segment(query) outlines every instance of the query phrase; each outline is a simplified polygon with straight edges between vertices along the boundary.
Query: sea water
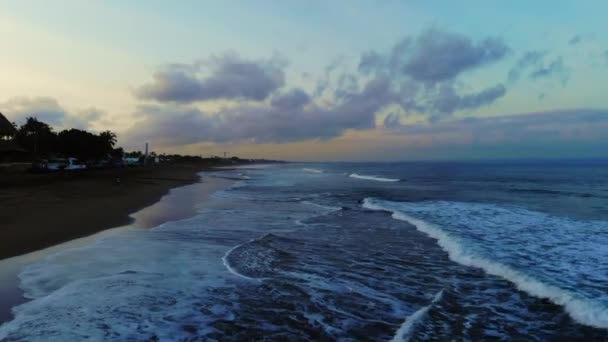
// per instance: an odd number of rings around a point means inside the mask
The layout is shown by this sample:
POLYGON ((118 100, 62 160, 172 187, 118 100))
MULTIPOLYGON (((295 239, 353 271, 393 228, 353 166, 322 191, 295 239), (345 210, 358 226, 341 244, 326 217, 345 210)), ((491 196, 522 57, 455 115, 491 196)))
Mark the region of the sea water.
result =
POLYGON ((14 319, 0 326, 0 340, 14 341, 129 340, 396 340, 542 340, 555 339, 606 340, 608 334, 608 164, 600 162, 550 162, 290 164, 220 171, 209 175, 239 180, 233 187, 213 194, 217 205, 200 208, 195 216, 146 230, 131 230, 105 237, 90 245, 62 251, 24 268, 19 274, 20 286, 31 301, 13 308, 14 319))

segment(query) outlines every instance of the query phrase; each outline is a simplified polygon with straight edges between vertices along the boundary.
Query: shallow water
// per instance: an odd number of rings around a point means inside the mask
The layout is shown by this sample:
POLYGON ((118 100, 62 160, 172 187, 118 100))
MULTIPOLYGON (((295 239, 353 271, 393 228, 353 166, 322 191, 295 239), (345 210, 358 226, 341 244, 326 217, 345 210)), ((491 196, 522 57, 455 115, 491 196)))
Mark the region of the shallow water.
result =
POLYGON ((215 176, 241 180, 229 189, 213 194, 215 204, 199 208, 196 216, 163 224, 149 230, 132 230, 106 237, 92 244, 60 252, 24 268, 19 275, 21 287, 32 301, 14 308, 15 319, 0 326, 0 340, 80 340, 84 339, 129 340, 253 339, 324 340, 391 340, 458 339, 538 340, 557 339, 605 340, 608 336, 606 328, 607 297, 606 244, 608 237, 604 197, 607 175, 601 168, 587 167, 573 169, 523 165, 505 171, 503 166, 421 165, 397 164, 293 164, 272 167, 221 171, 215 176), (445 171, 446 166, 456 170, 451 174, 445 171), (526 188, 534 192, 511 191, 526 188))

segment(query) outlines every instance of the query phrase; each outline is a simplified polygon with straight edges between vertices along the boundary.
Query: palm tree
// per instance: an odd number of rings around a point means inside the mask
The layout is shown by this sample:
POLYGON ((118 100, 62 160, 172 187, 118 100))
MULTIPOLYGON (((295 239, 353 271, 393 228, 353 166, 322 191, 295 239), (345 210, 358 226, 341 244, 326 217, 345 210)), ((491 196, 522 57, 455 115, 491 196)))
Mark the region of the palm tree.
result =
POLYGON ((99 134, 99 136, 103 142, 112 148, 116 145, 117 141, 117 135, 114 133, 110 131, 104 131, 99 134))

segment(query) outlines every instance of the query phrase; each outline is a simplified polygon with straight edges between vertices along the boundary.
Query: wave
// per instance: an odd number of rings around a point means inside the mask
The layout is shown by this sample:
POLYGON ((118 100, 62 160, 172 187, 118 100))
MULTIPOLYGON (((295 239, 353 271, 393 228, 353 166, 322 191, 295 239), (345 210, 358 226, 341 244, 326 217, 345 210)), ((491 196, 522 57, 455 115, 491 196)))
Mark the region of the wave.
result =
POLYGON ((242 248, 248 244, 261 240, 265 238, 271 234, 269 233, 263 235, 256 238, 250 240, 241 244, 239 244, 231 248, 226 252, 222 258, 222 261, 227 270, 238 277, 242 278, 246 280, 259 282, 263 280, 263 278, 258 278, 250 277, 239 272, 236 269, 230 262, 229 259, 234 252, 239 249, 242 248))
POLYGON ((413 217, 394 209, 383 206, 381 201, 371 198, 365 198, 362 206, 366 209, 391 212, 394 219, 404 221, 414 225, 416 229, 435 239, 440 247, 447 252, 451 260, 466 266, 480 268, 489 274, 503 278, 515 284, 518 289, 538 298, 547 299, 556 304, 561 305, 572 318, 579 323, 598 328, 608 328, 608 308, 593 301, 580 297, 573 293, 553 285, 547 284, 535 278, 506 265, 473 253, 458 239, 445 232, 439 227, 427 222, 413 217))
POLYGON ((324 171, 319 169, 309 168, 302 168, 303 171, 313 173, 324 173, 324 171))
POLYGON ((384 182, 398 182, 401 180, 397 179, 380 177, 368 175, 360 175, 355 173, 351 173, 350 175, 349 173, 349 177, 359 179, 375 181, 384 182))
POLYGON ((259 282, 269 278, 274 277, 277 273, 281 273, 280 269, 291 262, 295 258, 290 253, 285 251, 277 246, 289 241, 289 239, 279 237, 271 233, 266 233, 258 237, 236 246, 227 251, 222 260, 226 268, 232 273, 243 279, 259 282))
POLYGON ((430 304, 421 308, 415 312, 411 315, 404 321, 391 340, 391 342, 398 342, 405 341, 409 340, 411 336, 416 325, 424 319, 432 306, 441 300, 443 294, 443 290, 440 290, 434 297, 430 304))
POLYGON ((323 205, 308 201, 301 201, 300 203, 318 208, 330 212, 328 213, 339 211, 343 209, 342 207, 336 207, 323 205))

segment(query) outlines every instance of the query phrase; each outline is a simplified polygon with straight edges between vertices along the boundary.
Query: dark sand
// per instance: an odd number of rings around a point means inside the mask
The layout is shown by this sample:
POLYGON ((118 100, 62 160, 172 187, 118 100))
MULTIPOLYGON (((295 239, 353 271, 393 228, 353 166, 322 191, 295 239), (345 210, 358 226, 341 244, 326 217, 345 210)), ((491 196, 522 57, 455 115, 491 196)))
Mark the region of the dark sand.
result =
POLYGON ((95 233, 102 230, 127 224, 133 220, 129 215, 156 202, 172 188, 193 183, 199 180, 198 173, 210 167, 205 165, 180 165, 145 167, 105 170, 93 170, 47 174, 0 173, 0 259, 6 258, 34 251, 63 242, 95 233))

